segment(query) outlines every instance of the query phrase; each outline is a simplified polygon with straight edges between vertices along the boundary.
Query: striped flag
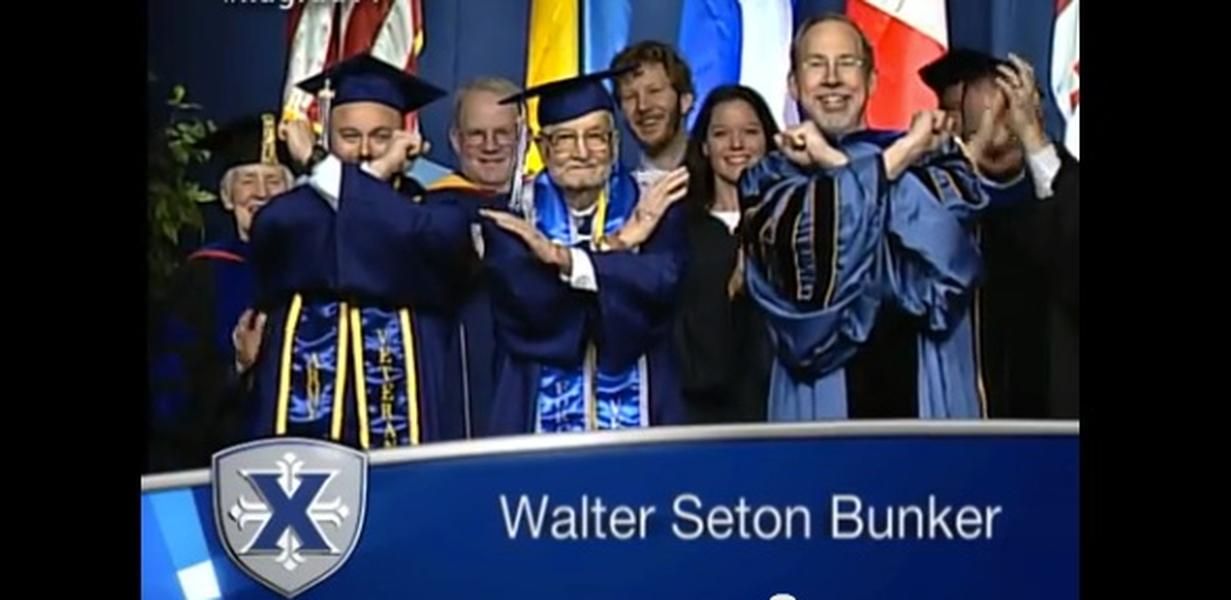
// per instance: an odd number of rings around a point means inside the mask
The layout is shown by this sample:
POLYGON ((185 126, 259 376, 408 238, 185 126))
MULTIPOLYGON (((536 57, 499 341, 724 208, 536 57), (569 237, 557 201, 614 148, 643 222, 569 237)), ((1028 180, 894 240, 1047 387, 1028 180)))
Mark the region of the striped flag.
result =
MULTIPOLYGON (((793 0, 683 0, 680 23, 679 40, 680 51, 693 73, 696 107, 702 105, 710 91, 721 85, 739 83, 754 89, 766 100, 780 127, 797 123, 797 111, 787 92, 787 81, 793 24, 793 0)), ((690 129, 700 110, 695 109, 689 116, 688 124, 690 129)))
MULTIPOLYGON (((288 14, 291 37, 283 99, 285 118, 307 117, 320 124, 314 97, 296 88, 298 83, 320 72, 335 63, 358 54, 370 52, 373 56, 412 73, 416 72, 418 57, 422 50, 424 39, 421 0, 345 0, 338 2, 296 2, 288 14)), ((407 116, 408 126, 414 126, 416 115, 407 116)))
POLYGON ((937 99, 917 75, 920 68, 943 55, 948 47, 946 0, 847 0, 847 14, 860 28, 868 38, 874 49, 876 68, 876 88, 870 98, 867 116, 869 128, 904 129, 909 126, 911 116, 917 111, 937 107, 937 99))
POLYGON ((766 101, 780 128, 799 123, 796 106, 789 96, 787 83, 790 67, 790 52, 793 33, 793 4, 791 0, 740 0, 742 26, 739 82, 757 91, 766 101))
POLYGON ((1053 39, 1052 68, 1051 79, 1052 91, 1059 110, 1065 121, 1064 144, 1074 157, 1079 157, 1079 101, 1080 97, 1079 78, 1079 0, 1057 0, 1057 13, 1053 39))
POLYGON ((295 3, 289 13, 288 18, 290 30, 290 50, 288 54, 287 73, 283 96, 283 120, 291 120, 307 116, 318 123, 313 96, 296 87, 298 83, 322 71, 329 63, 332 45, 335 5, 326 3, 295 3))

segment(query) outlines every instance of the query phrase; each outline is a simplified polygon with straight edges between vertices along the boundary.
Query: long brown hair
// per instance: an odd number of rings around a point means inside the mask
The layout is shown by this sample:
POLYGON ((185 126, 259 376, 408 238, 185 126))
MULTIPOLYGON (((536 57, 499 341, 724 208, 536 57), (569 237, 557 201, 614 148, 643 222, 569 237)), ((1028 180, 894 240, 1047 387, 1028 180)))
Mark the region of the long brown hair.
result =
POLYGON ((767 153, 776 149, 775 136, 780 130, 766 102, 754 89, 740 85, 725 85, 713 89, 707 96, 690 134, 685 157, 685 164, 689 172, 689 188, 686 200, 690 210, 705 213, 711 208, 715 200, 714 172, 709 159, 703 152, 708 130, 715 110, 719 105, 729 102, 742 101, 751 106, 759 121, 766 139, 765 147, 767 153))

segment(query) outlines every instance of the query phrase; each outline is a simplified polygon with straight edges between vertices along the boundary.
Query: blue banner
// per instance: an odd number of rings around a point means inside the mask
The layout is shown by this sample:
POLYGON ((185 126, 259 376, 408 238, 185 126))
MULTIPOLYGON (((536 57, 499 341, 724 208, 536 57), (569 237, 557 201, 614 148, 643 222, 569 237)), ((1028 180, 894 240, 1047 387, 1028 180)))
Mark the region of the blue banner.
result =
MULTIPOLYGON (((583 57, 583 73, 591 73, 607 69, 615 55, 627 45, 631 22, 632 8, 628 0, 585 0, 583 7, 582 47, 583 57)), ((605 84, 612 90, 610 79, 605 84)))
POLYGON ((682 0, 680 27, 678 38, 679 51, 690 67, 694 85, 694 107, 687 117, 687 126, 690 131, 710 90, 724 84, 735 84, 740 82, 742 35, 740 6, 736 0, 682 0))
MULTIPOLYGON (((339 570, 302 594, 300 598, 739 598, 762 599, 785 593, 799 600, 827 598, 1078 598, 1079 461, 1077 423, 984 422, 903 422, 720 426, 514 437, 371 452, 365 514, 357 545, 339 570)), ((220 543, 208 471, 146 477, 142 497, 142 577, 144 598, 279 598, 238 568, 220 543)))

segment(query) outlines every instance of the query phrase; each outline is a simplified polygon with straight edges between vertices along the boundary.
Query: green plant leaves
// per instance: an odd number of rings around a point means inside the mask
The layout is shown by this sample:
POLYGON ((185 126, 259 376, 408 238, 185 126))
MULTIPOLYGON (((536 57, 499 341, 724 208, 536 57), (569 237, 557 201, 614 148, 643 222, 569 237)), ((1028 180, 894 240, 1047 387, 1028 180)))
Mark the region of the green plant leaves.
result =
POLYGON ((182 85, 174 85, 167 103, 172 109, 169 122, 159 125, 150 132, 147 166, 147 215, 149 223, 147 260, 149 269, 151 294, 157 300, 182 260, 181 239, 186 235, 203 239, 203 217, 199 205, 217 200, 217 196, 189 178, 190 168, 209 161, 210 153, 200 146, 201 142, 217 129, 213 121, 199 118, 191 113, 201 110, 201 105, 189 102, 186 88, 182 85))

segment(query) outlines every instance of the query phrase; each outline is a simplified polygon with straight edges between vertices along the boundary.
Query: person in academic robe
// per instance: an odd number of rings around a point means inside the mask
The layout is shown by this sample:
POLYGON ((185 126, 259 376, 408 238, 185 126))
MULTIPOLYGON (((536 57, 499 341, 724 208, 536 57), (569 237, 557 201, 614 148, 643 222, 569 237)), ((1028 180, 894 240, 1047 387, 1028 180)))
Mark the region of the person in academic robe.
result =
POLYGON ((450 353, 466 257, 472 252, 469 224, 475 212, 450 201, 422 202, 422 187, 404 176, 409 161, 426 150, 418 132, 404 130, 405 116, 445 94, 431 84, 366 54, 343 61, 298 86, 322 100, 329 150, 317 146, 311 128, 302 119, 285 123, 282 131, 296 160, 306 163, 307 182, 277 199, 253 221, 252 260, 256 273, 259 307, 268 317, 257 357, 252 419, 254 435, 282 435, 329 439, 363 449, 391 448, 465 436, 460 361, 450 353))
POLYGON ((1078 161, 1060 144, 1053 143, 1044 132, 1040 95, 1031 66, 1012 54, 1007 61, 974 50, 955 49, 920 70, 921 79, 938 95, 941 107, 952 114, 979 173, 979 182, 992 201, 978 222, 978 232, 986 266, 986 277, 975 298, 980 367, 991 418, 1077 418, 1079 382, 1078 220, 1078 161))
MULTIPOLYGON (((449 131, 449 141, 458 163, 458 170, 429 185, 425 201, 430 204, 438 200, 446 200, 464 205, 489 208, 504 207, 512 184, 518 132, 518 114, 515 107, 499 102, 521 90, 509 80, 496 77, 482 77, 466 83, 455 92, 453 121, 449 131)), ((491 415, 495 366, 495 336, 490 287, 482 268, 482 240, 479 223, 471 224, 476 253, 468 263, 466 292, 459 311, 457 347, 450 351, 460 357, 465 375, 461 392, 464 400, 466 437, 473 437, 483 430, 491 415)))
POLYGON ((670 334, 686 259, 687 246, 682 206, 676 205, 686 191, 688 172, 681 167, 641 195, 634 180, 619 168, 614 102, 601 80, 618 72, 608 71, 545 84, 505 100, 520 103, 538 96, 537 119, 541 128, 535 141, 546 168, 525 192, 510 199, 511 211, 483 210, 484 263, 491 281, 498 353, 492 434, 589 431, 678 423, 684 420, 670 334))
POLYGON ((683 392, 691 423, 748 422, 765 421, 772 353, 768 329, 759 311, 745 291, 739 240, 737 232, 741 219, 738 194, 738 179, 744 168, 757 162, 774 147, 773 138, 780 132, 764 99, 753 89, 735 84, 712 89, 700 110, 687 147, 685 162, 689 171, 689 190, 686 199, 689 248, 688 270, 681 285, 680 310, 674 332, 683 392))
POLYGON ((740 180, 746 287, 763 312, 772 332, 775 356, 771 371, 768 418, 773 421, 861 418, 978 418, 984 413, 977 391, 969 302, 981 273, 981 259, 970 228, 974 216, 987 204, 963 155, 945 143, 946 117, 939 111, 917 112, 907 132, 868 130, 864 116, 875 78, 874 53, 861 31, 846 16, 828 15, 805 21, 793 47, 789 91, 807 120, 779 135, 777 150, 746 170, 740 180))
POLYGON ((222 170, 219 193, 221 207, 231 215, 237 236, 210 243, 190 255, 175 277, 168 298, 167 313, 158 328, 151 368, 151 404, 148 470, 167 471, 209 466, 210 454, 242 437, 242 374, 235 361, 232 346, 232 328, 254 301, 254 280, 249 255, 249 233, 254 216, 270 199, 290 188, 292 178, 285 146, 277 141, 274 115, 266 114, 238 120, 215 131, 203 144, 222 170))

